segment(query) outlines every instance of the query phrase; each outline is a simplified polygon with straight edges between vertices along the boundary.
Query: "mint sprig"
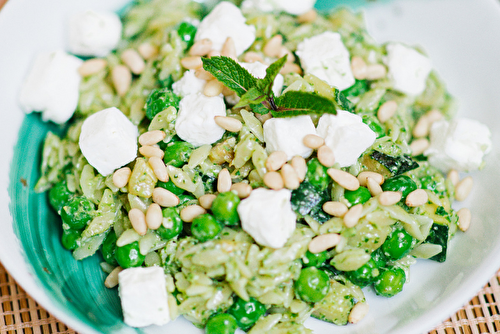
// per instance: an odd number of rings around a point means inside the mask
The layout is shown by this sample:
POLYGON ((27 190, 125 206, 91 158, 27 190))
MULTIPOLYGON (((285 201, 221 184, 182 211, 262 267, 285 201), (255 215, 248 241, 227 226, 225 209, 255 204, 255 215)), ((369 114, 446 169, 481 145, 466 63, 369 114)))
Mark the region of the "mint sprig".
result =
POLYGON ((266 76, 262 79, 256 78, 234 60, 230 58, 222 56, 207 58, 203 58, 203 68, 210 73, 218 80, 238 95, 240 100, 236 107, 241 107, 250 106, 253 111, 260 114, 265 114, 270 112, 275 117, 286 117, 311 114, 322 114, 326 113, 337 114, 337 109, 350 110, 350 101, 339 91, 335 89, 331 99, 319 95, 315 93, 296 91, 289 91, 279 97, 275 97, 272 88, 276 77, 279 73, 286 62, 287 57, 286 55, 269 66, 266 70, 266 76))

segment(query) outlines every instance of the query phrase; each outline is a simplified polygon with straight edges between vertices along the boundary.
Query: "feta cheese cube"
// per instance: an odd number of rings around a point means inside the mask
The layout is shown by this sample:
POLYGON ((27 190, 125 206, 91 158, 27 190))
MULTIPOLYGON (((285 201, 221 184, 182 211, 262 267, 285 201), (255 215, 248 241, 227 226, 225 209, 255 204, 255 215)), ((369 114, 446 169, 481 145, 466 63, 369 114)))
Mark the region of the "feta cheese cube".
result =
POLYGON ((107 55, 116 48, 121 38, 122 26, 120 19, 117 14, 110 12, 98 12, 89 10, 72 16, 68 26, 69 34, 69 51, 77 55, 103 57, 107 55))
POLYGON ((490 152, 492 144, 491 141, 491 133, 487 126, 475 120, 464 118, 451 121, 441 120, 433 123, 430 132, 430 146, 424 153, 431 165, 446 173, 452 168, 461 171, 474 171, 481 167, 485 155, 490 152))
POLYGON ((135 327, 143 327, 151 325, 163 325, 167 323, 171 320, 168 302, 168 295, 166 285, 164 270, 162 267, 154 267, 145 268, 141 267, 125 269, 119 273, 119 292, 125 323, 130 326, 135 327))
POLYGON ((225 130, 216 124, 214 118, 216 116, 226 116, 226 109, 223 97, 219 96, 212 97, 208 97, 201 93, 195 93, 182 98, 179 105, 179 111, 175 126, 175 130, 180 138, 198 147, 207 144, 211 144, 222 138, 225 130))
POLYGON ((22 109, 27 113, 34 111, 38 111, 42 112, 42 119, 45 121, 49 120, 59 124, 65 123, 71 118, 77 106, 79 97, 79 89, 81 77, 77 70, 82 65, 82 60, 63 51, 54 51, 56 52, 38 54, 21 88, 19 100, 22 109))
MULTIPOLYGON (((265 78, 266 74, 266 70, 268 66, 257 61, 252 63, 247 63, 243 62, 239 64, 248 71, 255 77, 261 79, 265 78)), ((276 96, 280 96, 284 83, 284 78, 282 74, 278 74, 275 79, 273 85, 273 89, 272 87, 273 92, 276 96)))
POLYGON ((350 55, 342 41, 340 34, 332 32, 326 32, 306 39, 299 44, 296 52, 301 62, 302 67, 306 73, 312 74, 340 90, 347 89, 355 83, 350 64, 350 55))
POLYGON ((337 115, 325 114, 319 119, 317 130, 318 135, 325 139, 325 144, 333 151, 336 163, 340 163, 340 167, 345 167, 353 165, 364 151, 372 145, 376 138, 375 132, 370 129, 368 125, 364 124, 361 117, 355 114, 342 110, 338 110, 337 115))
POLYGON ((251 46, 255 40, 256 34, 256 30, 254 26, 246 25, 246 19, 242 14, 239 8, 227 1, 222 1, 200 22, 195 38, 195 42, 206 38, 211 40, 213 44, 213 49, 219 51, 221 50, 228 37, 232 37, 235 43, 236 51, 238 56, 251 46))
POLYGON ((304 145, 303 140, 304 137, 309 134, 316 134, 316 130, 310 116, 305 115, 301 116, 282 118, 272 118, 266 121, 263 126, 264 134, 264 139, 266 143, 266 149, 269 154, 275 151, 282 151, 287 154, 287 158, 288 160, 292 159, 295 155, 299 155, 305 158, 309 157, 312 153, 313 150, 304 145))
POLYGON ((176 82, 172 85, 173 92, 180 97, 184 97, 190 94, 198 93, 199 92, 203 92, 204 87, 206 83, 206 81, 202 79, 197 78, 195 75, 195 70, 190 70, 185 72, 180 80, 176 82))
POLYGON ((137 146, 138 129, 118 108, 112 107, 100 111, 88 117, 83 123, 79 140, 79 145, 82 153, 90 164, 103 176, 110 175, 114 170, 127 164, 135 159, 137 155, 138 145, 137 146))
POLYGON ((263 188, 259 188, 252 191, 250 196, 240 202, 237 209, 242 225, 242 229, 248 233, 258 244, 276 249, 283 247, 294 231, 296 227, 296 214, 293 212, 290 201, 291 197, 291 190, 285 189, 277 191, 263 188))
POLYGON ((293 15, 300 15, 306 13, 314 7, 316 0, 302 0, 298 1, 282 0, 244 0, 242 4, 242 9, 256 9, 265 12, 279 11, 283 11, 293 15))
POLYGON ((389 77, 392 81, 394 89, 406 94, 413 96, 421 94, 425 88, 427 78, 432 68, 431 60, 414 49, 401 44, 392 43, 392 44, 387 45, 387 54, 386 63, 389 69, 388 74, 389 77))

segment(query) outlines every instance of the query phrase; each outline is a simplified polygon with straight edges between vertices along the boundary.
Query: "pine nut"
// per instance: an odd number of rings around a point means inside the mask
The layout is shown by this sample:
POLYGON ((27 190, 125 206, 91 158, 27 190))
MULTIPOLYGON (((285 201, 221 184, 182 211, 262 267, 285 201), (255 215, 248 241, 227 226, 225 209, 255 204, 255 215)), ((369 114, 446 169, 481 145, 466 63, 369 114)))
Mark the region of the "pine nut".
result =
POLYGON ((280 169, 287 161, 287 154, 281 151, 276 151, 271 153, 268 157, 266 161, 266 168, 270 171, 276 171, 280 169))
POLYGON ((239 132, 242 128, 242 122, 236 118, 223 116, 215 116, 214 119, 216 124, 223 128, 224 129, 231 132, 239 132))
POLYGON ((221 50, 221 55, 224 56, 231 58, 237 61, 237 55, 235 43, 233 38, 232 37, 228 37, 225 42, 221 50))
POLYGON ((209 210, 211 207, 213 202, 217 196, 214 194, 205 194, 198 198, 198 200, 202 208, 209 210))
POLYGON ((277 57, 279 54, 280 49, 282 45, 283 39, 282 35, 277 34, 267 41, 267 42, 264 46, 263 51, 266 56, 271 57, 277 57))
POLYGON ((422 189, 417 189, 408 194, 406 198, 405 202, 407 206, 412 207, 417 207, 426 204, 428 200, 428 195, 426 191, 422 189))
POLYGON ((341 237, 339 234, 335 233, 327 233, 329 234, 325 234, 314 237, 310 242, 308 246, 308 250, 312 253, 315 254, 320 253, 339 244, 341 237))
POLYGON ((292 52, 287 48, 285 46, 281 46, 281 47, 278 54, 278 58, 281 58, 287 55, 287 59, 286 62, 290 63, 294 63, 296 59, 292 52))
POLYGON ((349 209, 348 208, 344 203, 335 201, 328 201, 323 204, 323 210, 331 216, 342 217, 347 213, 349 209))
POLYGON ((130 88, 132 80, 132 75, 128 67, 121 65, 116 65, 112 70, 111 77, 112 75, 112 81, 116 91, 119 96, 122 97, 127 93, 130 88))
POLYGON ((432 109, 425 114, 425 116, 431 124, 444 118, 444 116, 440 111, 436 109, 432 109))
POLYGON ((202 207, 198 205, 191 205, 184 208, 180 211, 180 215, 181 219, 185 222, 192 222, 194 218, 195 218, 200 215, 206 213, 206 210, 202 207))
POLYGON ((384 176, 376 172, 366 171, 362 172, 357 176, 357 178, 359 181, 361 186, 367 186, 367 179, 370 178, 371 178, 380 185, 383 184, 384 180, 384 176))
POLYGON ((131 169, 128 167, 122 167, 114 172, 113 175, 112 180, 114 185, 118 188, 122 188, 126 186, 128 182, 131 175, 131 169))
POLYGON ((284 185, 287 189, 293 190, 298 188, 300 186, 300 182, 297 174, 293 168, 290 164, 286 164, 282 166, 281 171, 281 175, 283 179, 284 185))
POLYGON ((146 145, 145 146, 141 146, 139 149, 140 154, 146 157, 150 158, 154 156, 158 157, 161 159, 163 159, 164 155, 164 151, 162 150, 158 147, 146 145))
POLYGON ((161 225, 163 221, 163 216, 161 207, 157 204, 156 203, 152 203, 148 208, 146 214, 146 223, 149 229, 155 230, 159 228, 161 225))
POLYGON ((252 188, 250 185, 246 183, 241 182, 232 185, 230 190, 234 192, 238 195, 238 197, 242 199, 248 197, 250 194, 252 190, 252 188))
POLYGON ((366 79, 371 80, 377 80, 386 77, 387 73, 386 67, 381 64, 372 64, 367 66, 366 73, 366 79))
POLYGON ((344 220, 344 225, 349 228, 356 226, 361 216, 361 215, 363 208, 362 204, 357 204, 349 209, 349 211, 345 214, 343 218, 344 220))
POLYGON ((214 79, 213 75, 209 72, 203 69, 204 68, 200 68, 196 70, 195 71, 195 76, 199 79, 209 81, 214 79))
POLYGON ((263 62, 264 60, 262 56, 258 53, 257 52, 249 51, 244 54, 243 57, 244 62, 250 63, 257 62, 263 62))
POLYGON ((148 60, 154 58, 158 53, 158 49, 153 45, 147 42, 143 42, 145 43, 140 44, 138 48, 138 51, 142 58, 146 60, 148 60))
POLYGON ((163 182, 167 182, 169 179, 169 177, 166 166, 164 162, 161 158, 154 156, 150 158, 148 162, 151 167, 152 168, 155 175, 158 179, 159 180, 163 182))
POLYGON ((452 169, 448 172, 447 176, 447 180, 448 178, 451 182, 453 186, 456 186, 460 180, 459 178, 459 174, 457 170, 453 169, 452 169))
POLYGON ((255 114, 256 118, 263 124, 268 120, 272 118, 272 117, 271 113, 268 113, 263 115, 259 114, 255 114))
POLYGON ((154 202, 163 207, 173 207, 179 204, 180 202, 179 198, 176 195, 169 191, 165 189, 160 187, 156 187, 153 191, 152 197, 154 202))
POLYGON ((217 50, 212 50, 208 53, 207 57, 208 55, 208 58, 217 57, 217 56, 221 56, 221 52, 217 50))
POLYGON ((127 49, 122 53, 121 58, 121 60, 130 68, 131 72, 137 75, 142 73, 144 71, 145 67, 145 63, 143 59, 137 51, 133 49, 127 49))
POLYGON ((325 143, 324 139, 321 137, 317 135, 312 134, 308 134, 303 138, 303 142, 306 147, 313 149, 317 149, 324 145, 325 143))
POLYGON ((190 56, 204 56, 208 54, 212 49, 213 44, 211 40, 207 38, 198 41, 194 43, 192 47, 190 48, 189 53, 190 56))
POLYGON ((371 177, 368 177, 366 183, 367 187, 370 192, 370 193, 372 196, 376 196, 382 193, 383 191, 380 185, 377 180, 371 177))
POLYGON ((428 139, 424 138, 419 138, 417 139, 412 141, 411 145, 410 143, 410 148, 412 152, 412 156, 417 156, 424 153, 430 145, 430 143, 428 139))
POLYGON ((348 317, 348 321, 353 324, 355 324, 362 320, 367 314, 369 310, 369 305, 363 302, 359 302, 354 305, 348 317))
POLYGON ((280 72, 280 74, 285 75, 291 73, 296 73, 300 75, 302 75, 302 70, 298 64, 287 62, 283 67, 280 72))
POLYGON ((79 67, 78 71, 79 73, 82 77, 86 77, 97 73, 101 71, 106 68, 107 64, 107 60, 98 58, 94 58, 92 59, 87 60, 79 67))
POLYGON ((111 288, 109 289, 116 287, 119 283, 119 278, 118 280, 119 275, 118 275, 123 269, 123 268, 119 266, 115 268, 111 271, 111 272, 106 278, 104 284, 106 288, 111 288))
POLYGON ((332 167, 335 163, 335 158, 333 152, 330 148, 329 146, 323 145, 318 149, 317 153, 317 157, 319 161, 323 166, 328 167, 332 167))
POLYGON ((230 191, 232 183, 231 177, 229 172, 227 168, 224 168, 219 172, 217 184, 217 191, 220 193, 230 191))
POLYGON ((264 184, 269 188, 274 190, 278 190, 283 189, 284 185, 284 182, 281 176, 281 174, 275 171, 271 171, 271 172, 266 173, 263 178, 264 184))
POLYGON ((402 196, 402 192, 390 191, 384 191, 379 195, 378 200, 381 205, 385 206, 389 206, 393 205, 397 203, 401 200, 402 196))
POLYGON ((358 189, 360 185, 360 184, 357 178, 351 174, 347 172, 338 169, 330 168, 327 171, 328 175, 336 182, 345 189, 354 191, 358 189))
POLYGON ((471 220, 471 211, 467 208, 462 208, 457 212, 458 218, 458 226, 460 230, 464 232, 468 230, 470 226, 471 220))
POLYGON ((224 85, 222 93, 224 97, 235 95, 233 96, 237 96, 235 92, 227 87, 225 86, 224 85))
POLYGON ((149 131, 144 133, 140 135, 138 140, 141 146, 142 145, 150 145, 148 146, 154 145, 166 138, 166 134, 164 131, 160 130, 152 130, 154 131, 149 131))
POLYGON ((467 198, 471 191, 473 186, 473 180, 471 176, 468 176, 460 181, 456 186, 455 191, 455 199, 458 201, 463 201, 467 198))
POLYGON ((190 56, 190 57, 186 57, 181 59, 180 61, 182 66, 187 69, 193 69, 195 70, 203 67, 203 63, 200 56, 190 56))
POLYGON ((224 87, 222 83, 215 79, 209 81, 205 84, 203 92, 205 96, 210 97, 219 96, 222 92, 224 87))
POLYGON ((132 226, 135 231, 140 235, 145 235, 147 231, 147 226, 146 222, 145 215, 142 211, 136 208, 134 208, 129 211, 128 216, 132 226))
POLYGON ((377 117, 381 123, 384 123, 394 116, 397 110, 398 106, 397 102, 393 100, 389 100, 391 101, 387 101, 380 106, 377 112, 377 117))
POLYGON ((415 138, 419 138, 427 136, 429 134, 430 126, 429 119, 424 116, 422 116, 417 122, 414 128, 413 129, 412 133, 415 138))
POLYGON ((300 182, 304 181, 307 171, 307 166, 306 162, 304 158, 300 156, 294 156, 291 161, 290 163, 296 172, 300 182))
POLYGON ((367 71, 367 66, 365 62, 362 58, 358 56, 354 56, 351 61, 351 69, 354 77, 359 80, 363 80, 366 79, 367 71))
POLYGON ((311 23, 315 21, 318 15, 316 10, 315 9, 311 9, 305 13, 298 16, 297 19, 298 23, 311 23))

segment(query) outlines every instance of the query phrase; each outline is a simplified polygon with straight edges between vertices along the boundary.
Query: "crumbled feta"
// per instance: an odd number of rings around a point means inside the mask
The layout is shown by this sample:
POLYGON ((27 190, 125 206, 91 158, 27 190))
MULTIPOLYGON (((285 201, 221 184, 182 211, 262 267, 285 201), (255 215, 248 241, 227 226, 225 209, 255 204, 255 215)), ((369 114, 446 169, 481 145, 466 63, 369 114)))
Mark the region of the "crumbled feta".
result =
POLYGON ((291 190, 285 189, 277 191, 263 188, 259 188, 252 191, 250 196, 240 202, 237 209, 242 225, 242 229, 248 233, 259 245, 275 248, 279 248, 283 247, 288 239, 293 233, 296 227, 296 215, 292 210, 290 201, 291 197, 291 190))
POLYGON ((335 162, 340 164, 340 167, 346 167, 354 164, 362 153, 373 144, 376 138, 375 132, 370 129, 368 125, 364 124, 361 117, 355 114, 342 110, 338 110, 337 115, 325 114, 319 119, 317 130, 318 135, 325 139, 325 145, 332 149, 335 158, 335 162))
POLYGON ((300 15, 306 13, 314 7, 316 0, 302 0, 298 1, 282 0, 244 0, 241 6, 244 9, 256 9, 260 11, 266 12, 279 11, 283 11, 293 15, 300 15))
POLYGON ((82 60, 74 56, 68 54, 62 51, 54 51, 56 52, 38 54, 32 66, 30 71, 23 84, 20 92, 19 101, 22 109, 26 112, 38 111, 42 112, 42 117, 45 121, 50 120, 56 123, 61 124, 69 120, 72 116, 77 106, 79 97, 79 89, 81 77, 77 70, 82 65, 82 60))
POLYGON ((89 10, 72 16, 69 25, 69 50, 76 55, 103 57, 107 55, 117 47, 121 37, 122 25, 119 16, 112 12, 97 12, 89 10))
POLYGON ((444 172, 446 172, 453 168, 462 171, 471 171, 479 169, 483 162, 484 155, 490 152, 491 148, 491 133, 487 126, 475 120, 463 118, 451 121, 441 120, 433 123, 430 133, 430 137, 431 145, 424 153, 428 158, 430 164, 444 172))
MULTIPOLYGON (((261 79, 265 78, 266 74, 266 70, 268 66, 257 61, 252 63, 247 63, 243 62, 239 64, 248 71, 255 77, 261 79)), ((284 82, 284 78, 282 74, 278 74, 275 79, 273 85, 273 89, 272 87, 273 92, 276 96, 280 96, 283 88, 284 82)))
POLYGON ((203 92, 204 87, 206 83, 206 81, 202 79, 197 78, 195 75, 195 70, 190 70, 185 72, 181 79, 172 85, 173 92, 180 97, 184 97, 190 94, 198 93, 199 92, 203 92))
POLYGON ((137 143, 138 131, 137 127, 117 108, 112 107, 100 111, 88 117, 83 123, 79 140, 79 145, 83 155, 87 160, 101 175, 106 176, 111 174, 116 169, 123 166, 132 161, 136 158, 138 147, 137 143))
POLYGON ((266 143, 266 150, 270 153, 277 151, 282 151, 287 154, 288 160, 292 159, 295 155, 299 155, 305 158, 309 157, 312 153, 313 150, 304 145, 303 140, 304 137, 309 134, 316 134, 316 130, 310 116, 305 115, 301 116, 282 118, 272 118, 266 121, 263 126, 264 134, 264 139, 266 143))
POLYGON ((395 43, 387 45, 387 56, 386 63, 389 69, 388 74, 389 77, 392 81, 394 89, 406 94, 414 96, 422 93, 425 88, 427 78, 432 68, 430 59, 420 53, 414 49, 400 44, 393 44, 395 43))
POLYGON ((332 32, 326 32, 306 39, 299 44, 296 52, 301 62, 301 64, 305 72, 314 75, 340 90, 347 89, 355 83, 350 64, 350 55, 342 41, 340 34, 332 32))
POLYGON ((190 143, 197 147, 207 144, 211 144, 222 138, 225 130, 216 124, 214 118, 216 116, 226 116, 226 108, 222 96, 208 97, 201 93, 195 93, 182 98, 179 105, 179 111, 175 126, 176 133, 181 139, 190 143))
POLYGON ((168 296, 164 271, 162 267, 155 266, 146 268, 141 267, 125 269, 119 273, 119 294, 121 301, 125 323, 130 326, 135 327, 143 327, 151 325, 163 325, 167 323, 171 320, 168 302, 168 296))
POLYGON ((256 30, 254 26, 246 25, 246 19, 242 14, 239 8, 229 2, 224 1, 219 3, 200 23, 195 37, 195 41, 207 38, 211 40, 213 44, 213 49, 220 51, 228 37, 232 37, 235 43, 237 55, 240 55, 254 43, 256 35, 256 30))

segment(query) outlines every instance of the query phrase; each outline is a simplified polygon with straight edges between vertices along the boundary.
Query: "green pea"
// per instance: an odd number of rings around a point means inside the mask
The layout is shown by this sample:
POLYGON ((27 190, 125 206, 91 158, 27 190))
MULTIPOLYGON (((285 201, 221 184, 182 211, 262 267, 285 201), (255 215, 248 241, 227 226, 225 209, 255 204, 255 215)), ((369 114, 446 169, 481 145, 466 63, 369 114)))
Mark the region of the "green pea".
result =
POLYGON ((413 180, 409 177, 405 175, 397 175, 385 180, 381 187, 385 191, 397 191, 402 192, 402 202, 408 194, 417 189, 417 186, 413 180))
POLYGON ((116 248, 115 255, 117 261, 119 265, 123 268, 138 267, 142 265, 146 257, 140 253, 139 248, 139 244, 137 240, 135 242, 116 248))
POLYGON ((233 192, 229 191, 218 194, 212 204, 211 209, 213 214, 217 220, 226 225, 237 225, 240 220, 238 215, 237 208, 240 202, 239 197, 233 192))
POLYGON ((205 334, 234 334, 238 326, 237 322, 234 316, 230 314, 225 313, 221 313, 213 316, 209 319, 206 325, 205 330, 205 334))
POLYGON ((161 187, 167 190, 168 190, 176 195, 180 195, 184 193, 185 192, 184 189, 182 189, 178 187, 170 180, 169 180, 166 182, 159 181, 157 184, 157 187, 161 187))
POLYGON ((82 196, 83 197, 74 197, 70 199, 66 206, 63 207, 61 211, 61 215, 63 222, 67 224, 71 228, 77 230, 82 229, 86 227, 88 222, 92 220, 92 214, 94 210, 94 205, 87 198, 82 196))
POLYGON ((167 88, 161 89, 154 89, 150 94, 147 99, 146 104, 146 117, 151 120, 153 119, 155 115, 166 109, 171 106, 178 108, 180 100, 180 97, 175 94, 167 88))
POLYGON ((322 165, 317 158, 312 158, 307 164, 307 171, 306 175, 305 180, 317 188, 318 190, 323 191, 327 189, 330 182, 330 178, 327 173, 327 168, 322 165))
POLYGON ((413 243, 413 237, 407 232, 402 228, 398 228, 393 231, 388 237, 383 244, 381 248, 385 256, 392 260, 396 260, 400 259, 409 253, 412 247, 413 243))
POLYGON ((404 270, 400 268, 392 268, 382 272, 379 276, 377 280, 374 284, 374 287, 377 295, 381 295, 387 297, 391 297, 402 291, 404 284, 406 280, 406 276, 404 270))
POLYGON ((69 201, 75 194, 68 190, 67 185, 65 181, 62 181, 57 183, 50 189, 49 194, 49 201, 52 207, 60 214, 61 210, 69 201))
POLYGON ((193 236, 200 241, 203 242, 210 240, 214 238, 221 232, 222 228, 221 224, 210 214, 203 214, 196 217, 193 221, 191 227, 191 231, 193 236))
POLYGON ((164 161, 167 165, 171 165, 175 167, 181 167, 188 162, 190 156, 194 148, 190 143, 181 141, 179 142, 175 142, 172 144, 167 146, 164 157, 164 161))
POLYGON ((112 230, 106 237, 104 241, 103 242, 101 250, 104 260, 108 263, 112 265, 117 265, 117 263, 115 255, 117 246, 116 245, 117 238, 116 233, 112 230))
POLYGON ((186 206, 189 202, 194 202, 190 204, 196 204, 197 202, 197 200, 194 196, 187 194, 180 194, 182 195, 178 195, 178 197, 180 201, 176 208, 178 208, 186 206), (196 203, 194 203, 195 201, 196 203))
POLYGON ((352 282, 360 287, 364 287, 372 283, 376 280, 380 273, 380 269, 379 269, 377 264, 374 259, 370 259, 369 261, 355 271, 351 271, 345 272, 345 276, 352 282))
POLYGON ((163 216, 163 220, 162 224, 157 230, 157 232, 163 239, 170 240, 177 236, 182 232, 183 228, 183 223, 180 216, 175 208, 165 208, 162 210, 163 216))
POLYGON ((319 267, 323 265, 326 261, 329 254, 325 251, 318 253, 312 253, 308 250, 307 249, 306 253, 302 259, 305 267, 319 267))
POLYGON ((266 311, 265 305, 264 305, 254 298, 252 297, 247 301, 237 297, 235 301, 228 310, 228 313, 234 316, 238 325, 242 330, 246 331, 252 327, 266 311))
POLYGON ((302 269, 299 277, 295 283, 295 288, 298 294, 301 299, 307 302, 313 303, 317 302, 321 300, 328 294, 330 287, 330 283, 329 276, 322 270, 320 270, 315 267, 307 267, 309 268, 302 269))
POLYGON ((353 206, 357 204, 363 204, 368 201, 371 197, 371 193, 370 192, 366 187, 360 186, 358 189, 353 191, 347 190, 344 192, 344 196, 347 201, 353 206))
POLYGON ((186 22, 181 22, 177 30, 178 33, 180 37, 183 41, 187 43, 187 45, 186 49, 189 49, 194 43, 194 38, 197 31, 196 27, 190 23, 186 22))
POLYGON ((379 121, 375 116, 371 115, 363 115, 362 118, 363 123, 364 123, 369 126, 369 128, 377 134, 377 139, 382 137, 386 135, 384 128, 382 126, 379 121))
POLYGON ((78 246, 77 241, 80 237, 81 235, 81 231, 76 230, 72 229, 65 229, 67 230, 63 230, 61 241, 64 248, 68 250, 73 250, 77 248, 78 246))

